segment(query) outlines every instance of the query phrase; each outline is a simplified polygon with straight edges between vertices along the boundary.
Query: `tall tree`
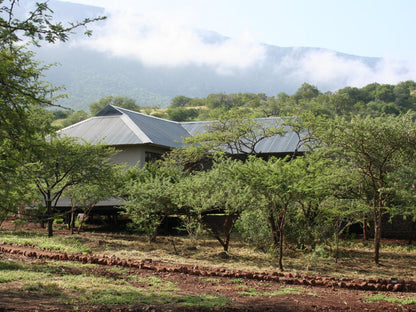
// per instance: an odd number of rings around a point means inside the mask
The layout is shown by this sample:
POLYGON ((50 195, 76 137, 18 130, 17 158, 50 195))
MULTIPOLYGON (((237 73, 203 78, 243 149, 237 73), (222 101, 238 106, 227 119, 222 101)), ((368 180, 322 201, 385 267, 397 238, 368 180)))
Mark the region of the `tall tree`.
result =
POLYGON ((137 166, 129 169, 126 173, 125 183, 120 191, 121 195, 125 200, 124 206, 125 214, 129 216, 135 228, 145 233, 148 237, 149 242, 154 242, 157 237, 157 233, 160 225, 167 216, 176 212, 176 206, 172 199, 173 186, 178 182, 183 173, 180 167, 170 166, 165 166, 160 160, 153 163, 146 163, 144 167, 137 166))
POLYGON ((372 217, 374 225, 374 261, 378 265, 382 225, 382 215, 391 209, 390 199, 394 193, 392 175, 407 164, 414 162, 414 158, 416 151, 416 126, 413 115, 407 114, 399 117, 381 117, 373 118, 369 117, 363 118, 358 116, 351 119, 339 118, 329 121, 325 129, 320 129, 320 138, 326 143, 326 147, 332 147, 336 149, 336 156, 347 160, 351 174, 357 174, 361 177, 359 184, 361 195, 366 201, 368 206, 368 212, 372 217))
POLYGON ((114 154, 114 150, 102 145, 93 145, 86 143, 82 144, 71 138, 49 138, 32 155, 32 162, 37 164, 38 169, 32 173, 37 187, 42 197, 43 203, 46 209, 46 215, 48 223, 48 235, 53 236, 53 224, 54 216, 58 202, 64 192, 68 187, 81 184, 88 182, 93 184, 94 180, 98 185, 100 180, 105 180, 112 172, 114 165, 110 163, 110 157, 114 154))
POLYGON ((304 159, 300 157, 290 161, 286 158, 282 159, 273 158, 268 161, 252 156, 243 165, 238 168, 239 173, 237 177, 238 179, 251 187, 259 196, 264 198, 264 201, 258 201, 263 204, 258 207, 264 210, 267 216, 274 247, 278 252, 278 261, 279 269, 283 272, 283 248, 285 231, 289 210, 293 208, 299 197, 303 192, 299 184, 305 175, 305 166, 304 159))
POLYGON ((211 123, 207 124, 206 131, 191 137, 185 139, 185 143, 190 147, 196 147, 204 153, 224 153, 234 155, 257 155, 259 152, 257 148, 260 142, 267 138, 284 134, 283 126, 278 120, 272 119, 265 121, 254 119, 237 111, 233 110, 222 115, 220 119, 211 123))
POLYGON ((228 159, 222 159, 215 162, 212 169, 208 171, 200 171, 189 175, 177 183, 173 191, 173 200, 178 206, 184 210, 189 220, 196 221, 212 235, 220 243, 224 250, 224 252, 228 252, 231 235, 235 224, 242 212, 246 209, 254 209, 258 204, 258 199, 256 199, 256 193, 252 192, 251 188, 235 178, 237 169, 241 165, 240 161, 228 159), (221 217, 217 218, 208 215, 221 213, 221 217))
MULTIPOLYGON (((28 50, 29 44, 24 45, 23 40, 28 41, 38 46, 43 42, 53 43, 57 41, 67 41, 71 32, 80 27, 86 27, 88 23, 101 19, 86 19, 80 22, 64 24, 53 20, 52 12, 48 7, 47 2, 40 2, 35 4, 32 10, 21 19, 17 18, 16 8, 19 4, 18 0, 0 1, 0 188, 8 192, 0 192, 0 202, 5 203, 10 206, 15 199, 20 196, 18 186, 22 183, 16 183, 12 181, 22 181, 22 175, 31 170, 25 170, 23 166, 31 168, 29 156, 40 138, 39 132, 44 133, 46 129, 43 120, 39 123, 32 118, 38 107, 46 105, 53 105, 53 99, 51 95, 56 89, 41 80, 42 74, 49 66, 42 66, 34 60, 34 54, 28 50)), ((86 29, 87 36, 91 32, 86 29)))

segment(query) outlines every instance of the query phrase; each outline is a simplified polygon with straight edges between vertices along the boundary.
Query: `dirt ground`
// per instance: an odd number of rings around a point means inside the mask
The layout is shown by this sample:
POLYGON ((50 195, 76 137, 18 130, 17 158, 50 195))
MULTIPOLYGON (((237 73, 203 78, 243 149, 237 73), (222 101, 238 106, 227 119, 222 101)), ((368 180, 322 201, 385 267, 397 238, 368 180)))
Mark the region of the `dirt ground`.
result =
MULTIPOLYGON (((180 267, 163 263, 163 268, 157 263, 140 262, 135 264, 127 261, 108 259, 101 259, 101 264, 88 269, 91 274, 118 279, 124 277, 108 268, 114 266, 129 267, 129 273, 141 277, 156 276, 161 279, 175 283, 179 289, 174 292, 184 295, 197 295, 212 294, 225 296, 232 302, 225 307, 216 309, 215 311, 336 311, 416 311, 416 306, 384 302, 367 303, 365 297, 379 292, 373 291, 339 287, 337 283, 317 285, 304 285, 295 281, 304 279, 287 274, 274 279, 251 272, 239 272, 247 275, 242 284, 234 284, 229 282, 236 274, 228 274, 223 270, 213 270, 197 268, 180 267), (295 287, 301 290, 300 294, 286 294, 266 296, 249 296, 241 293, 241 285, 245 285, 249 288, 254 289, 258 292, 268 292, 290 287, 295 287)), ((55 299, 46 296, 32 295, 14 289, 11 283, 0 284, 0 311, 73 311, 73 307, 64 305, 55 299)), ((65 261, 99 262, 100 259, 72 257, 68 254, 47 252, 30 247, 1 244, 0 259, 17 260, 35 264, 40 261, 67 260, 65 261)), ((214 311, 211 309, 194 307, 160 306, 144 305, 138 304, 133 306, 87 306, 77 307, 78 311, 126 311, 174 311, 214 311)), ((396 297, 414 295, 414 293, 404 292, 393 292, 396 297)), ((71 274, 80 274, 76 270, 71 274)))
MULTIPOLYGON (((139 303, 128 306, 123 305, 99 306, 77 306, 75 310, 83 312, 91 311, 116 312, 123 312, 144 311, 153 312, 170 311, 174 312, 183 311, 237 311, 280 311, 284 312, 309 311, 416 311, 416 304, 407 305, 382 301, 369 303, 366 297, 380 293, 388 295, 392 295, 396 298, 416 298, 416 281, 409 281, 398 287, 385 280, 338 280, 334 278, 328 278, 322 279, 318 277, 302 276, 288 272, 269 274, 254 272, 182 266, 164 261, 157 262, 146 259, 140 261, 125 259, 102 258, 92 255, 69 254, 42 250, 34 247, 6 244, 0 242, 0 260, 16 260, 35 265, 43 261, 73 261, 99 264, 93 267, 83 268, 90 274, 117 279, 123 279, 127 276, 110 269, 116 267, 128 269, 129 274, 141 277, 157 276, 159 279, 175 283, 177 290, 172 291, 175 295, 188 296, 194 296, 210 294, 224 296, 229 299, 229 303, 224 307, 212 309, 200 307, 189 307, 169 305, 158 306, 139 303), (297 289, 299 293, 287 293, 276 295, 249 295, 242 293, 242 288, 253 289, 258 293, 269 293, 293 287, 297 289), (240 279, 242 283, 232 283, 236 278, 240 279)), ((74 311, 75 307, 63 304, 53 297, 23 292, 12 283, 0 283, 0 312, 11 311, 21 312, 26 311, 54 311, 58 312, 69 311, 74 311)), ((75 269, 71 274, 81 274, 75 269)), ((136 287, 147 287, 141 284, 136 287)))

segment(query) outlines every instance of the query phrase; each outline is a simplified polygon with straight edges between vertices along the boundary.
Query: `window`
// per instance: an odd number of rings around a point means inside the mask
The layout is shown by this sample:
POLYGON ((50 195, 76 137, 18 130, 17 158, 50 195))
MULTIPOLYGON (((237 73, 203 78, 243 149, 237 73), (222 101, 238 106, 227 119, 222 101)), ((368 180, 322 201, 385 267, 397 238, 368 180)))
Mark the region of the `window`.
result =
POLYGON ((146 164, 148 162, 153 162, 157 160, 161 159, 162 154, 158 153, 150 152, 145 152, 145 160, 146 164))

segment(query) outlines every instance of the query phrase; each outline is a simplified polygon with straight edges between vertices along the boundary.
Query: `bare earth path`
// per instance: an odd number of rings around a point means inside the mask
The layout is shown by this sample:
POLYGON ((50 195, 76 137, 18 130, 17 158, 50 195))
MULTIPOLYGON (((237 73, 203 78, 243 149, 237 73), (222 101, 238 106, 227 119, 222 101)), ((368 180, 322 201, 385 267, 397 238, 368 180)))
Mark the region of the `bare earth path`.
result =
MULTIPOLYGON (((156 262, 149 259, 137 261, 90 255, 70 254, 41 250, 34 247, 5 244, 0 244, 0 260, 15 260, 35 265, 39 263, 50 261, 75 261, 85 263, 94 263, 98 265, 87 268, 89 274, 123 280, 132 274, 141 277, 155 276, 162 280, 175 283, 176 287, 172 290, 172 294, 184 296, 207 295, 220 295, 229 299, 229 303, 224 307, 213 309, 172 305, 157 305, 138 303, 132 306, 118 305, 102 306, 76 306, 78 311, 212 311, 375 311, 416 311, 416 304, 404 305, 399 303, 379 302, 368 302, 366 297, 377 293, 390 294, 406 297, 410 295, 414 297, 416 290, 416 282, 406 281, 368 280, 370 281, 326 278, 275 273, 270 274, 254 272, 226 270, 173 265, 166 262, 156 262), (110 269, 117 267, 127 269, 128 273, 122 274, 110 269)), ((29 291, 23 292, 14 286, 13 282, 0 284, 0 311, 75 311, 73 306, 63 304, 55 298, 49 296, 34 294, 29 291)), ((138 283, 135 287, 146 289, 146 285, 138 283)), ((75 268, 71 274, 80 274, 75 268)))

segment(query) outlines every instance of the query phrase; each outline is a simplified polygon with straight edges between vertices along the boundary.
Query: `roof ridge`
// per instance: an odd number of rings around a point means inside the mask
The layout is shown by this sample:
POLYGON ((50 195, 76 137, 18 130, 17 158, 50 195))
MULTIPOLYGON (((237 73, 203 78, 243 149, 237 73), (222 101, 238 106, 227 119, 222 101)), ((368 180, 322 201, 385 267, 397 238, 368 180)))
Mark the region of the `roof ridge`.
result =
POLYGON ((122 110, 137 114, 150 118, 161 120, 167 122, 178 124, 180 125, 180 122, 175 121, 162 118, 154 116, 139 112, 133 110, 127 109, 112 105, 110 105, 122 113, 125 114, 122 110))
POLYGON ((153 143, 153 141, 148 137, 146 133, 141 130, 131 119, 129 116, 123 113, 121 116, 121 119, 130 130, 144 143, 153 143))

